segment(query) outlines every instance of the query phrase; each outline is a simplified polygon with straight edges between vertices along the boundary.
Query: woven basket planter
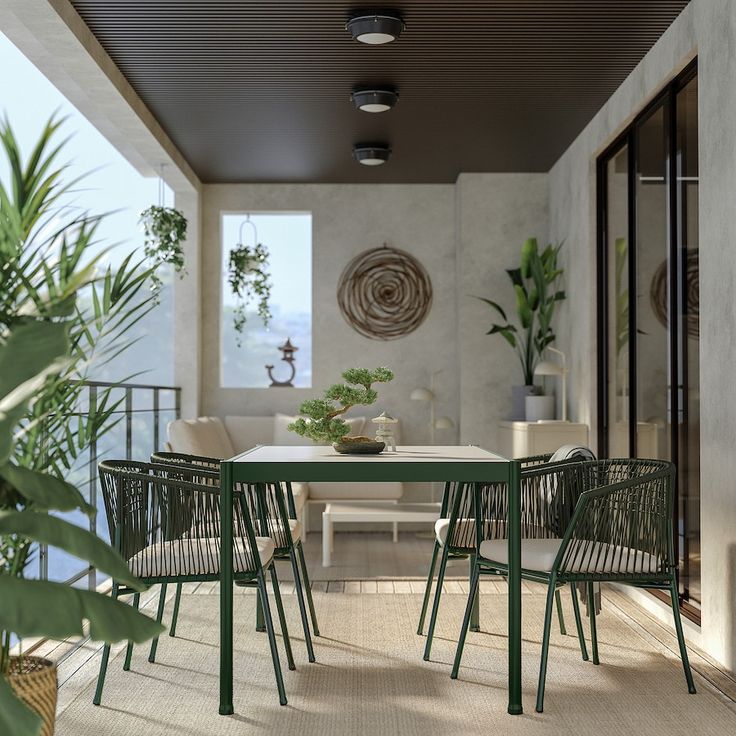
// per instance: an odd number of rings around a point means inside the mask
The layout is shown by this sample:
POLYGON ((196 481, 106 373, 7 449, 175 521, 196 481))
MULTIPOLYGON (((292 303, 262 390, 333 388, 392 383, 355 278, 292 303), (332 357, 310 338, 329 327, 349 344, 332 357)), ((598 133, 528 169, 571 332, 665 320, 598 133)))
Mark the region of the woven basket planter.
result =
POLYGON ((21 658, 15 657, 11 658, 10 669, 8 680, 16 695, 28 706, 40 715, 43 721, 41 736, 53 736, 55 725, 55 721, 57 697, 57 672, 56 665, 49 660, 38 657, 26 656, 21 658))

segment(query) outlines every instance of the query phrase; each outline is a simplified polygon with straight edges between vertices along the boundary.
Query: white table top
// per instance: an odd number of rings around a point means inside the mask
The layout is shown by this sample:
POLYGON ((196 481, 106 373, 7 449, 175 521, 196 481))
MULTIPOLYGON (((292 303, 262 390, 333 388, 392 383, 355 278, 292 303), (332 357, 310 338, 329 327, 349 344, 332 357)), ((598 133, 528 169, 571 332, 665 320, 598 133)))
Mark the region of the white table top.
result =
POLYGON ((365 454, 342 455, 336 452, 332 447, 311 445, 297 446, 263 446, 256 447, 231 459, 234 463, 333 463, 348 464, 383 463, 430 463, 507 462, 506 458, 475 446, 398 446, 396 452, 384 452, 375 455, 365 454))

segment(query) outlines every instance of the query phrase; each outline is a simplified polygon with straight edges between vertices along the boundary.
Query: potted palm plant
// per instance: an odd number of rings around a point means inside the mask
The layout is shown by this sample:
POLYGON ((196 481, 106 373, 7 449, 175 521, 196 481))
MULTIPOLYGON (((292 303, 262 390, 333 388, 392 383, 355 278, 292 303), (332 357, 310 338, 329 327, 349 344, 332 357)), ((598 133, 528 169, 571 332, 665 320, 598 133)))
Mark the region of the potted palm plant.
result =
POLYGON ((546 347, 554 341, 556 336, 552 324, 557 303, 565 299, 565 292, 559 289, 558 284, 564 270, 558 267, 558 255, 562 244, 548 245, 540 252, 536 238, 526 239, 521 249, 519 267, 507 270, 515 295, 518 320, 516 324, 509 321, 505 311, 496 301, 483 297, 476 297, 490 306, 503 322, 493 324, 487 334, 500 334, 514 350, 519 360, 524 384, 512 386, 512 419, 525 419, 525 396, 537 393, 538 389, 534 384, 534 370, 546 347))
POLYGON ((53 733, 56 685, 53 664, 12 651, 12 638, 80 636, 88 620, 91 638, 108 642, 124 640, 143 641, 159 634, 160 626, 128 606, 99 593, 34 578, 29 566, 35 544, 52 545, 139 589, 119 554, 90 532, 54 515, 59 512, 95 513, 76 487, 64 479, 93 436, 99 436, 113 426, 116 404, 105 391, 83 416, 76 411, 83 388, 80 380, 93 362, 112 361, 127 345, 124 334, 152 305, 152 297, 144 291, 152 273, 128 257, 116 270, 100 268, 101 253, 95 254, 95 235, 101 218, 69 215, 63 199, 75 182, 62 182, 63 167, 55 164, 63 147, 52 143, 60 124, 51 120, 25 163, 10 125, 0 124, 0 150, 8 158, 11 182, 0 184, 0 734, 11 736, 33 736, 53 733))

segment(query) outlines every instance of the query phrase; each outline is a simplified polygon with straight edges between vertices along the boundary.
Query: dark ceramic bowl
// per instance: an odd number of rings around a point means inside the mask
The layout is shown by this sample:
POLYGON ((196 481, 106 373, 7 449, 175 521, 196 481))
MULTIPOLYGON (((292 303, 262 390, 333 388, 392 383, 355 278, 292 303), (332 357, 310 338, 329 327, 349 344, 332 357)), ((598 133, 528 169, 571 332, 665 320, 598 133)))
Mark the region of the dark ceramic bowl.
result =
POLYGON ((361 442, 348 442, 334 443, 333 448, 340 454, 379 454, 385 449, 385 442, 375 441, 363 441, 361 442))

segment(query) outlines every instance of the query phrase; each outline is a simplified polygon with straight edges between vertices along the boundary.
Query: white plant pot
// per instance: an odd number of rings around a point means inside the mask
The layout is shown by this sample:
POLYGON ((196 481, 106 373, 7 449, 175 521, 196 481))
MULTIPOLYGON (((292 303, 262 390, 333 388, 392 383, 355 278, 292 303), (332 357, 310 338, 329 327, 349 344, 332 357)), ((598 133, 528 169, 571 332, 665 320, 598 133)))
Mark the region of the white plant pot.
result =
POLYGON ((531 422, 542 420, 553 420, 555 417, 555 396, 544 396, 532 395, 525 398, 526 421, 531 422))

